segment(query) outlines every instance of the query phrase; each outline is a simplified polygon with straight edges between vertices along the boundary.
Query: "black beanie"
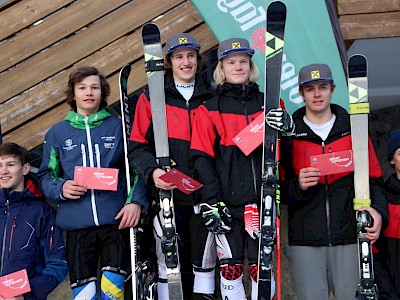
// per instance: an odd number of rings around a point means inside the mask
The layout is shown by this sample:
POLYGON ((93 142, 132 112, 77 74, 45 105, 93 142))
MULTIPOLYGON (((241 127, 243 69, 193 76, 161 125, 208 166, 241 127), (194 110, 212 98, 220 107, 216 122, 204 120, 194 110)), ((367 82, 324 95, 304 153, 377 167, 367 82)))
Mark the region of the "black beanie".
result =
POLYGON ((400 148, 400 129, 398 129, 396 130, 391 132, 389 136, 388 149, 388 159, 389 163, 391 161, 396 150, 400 148))

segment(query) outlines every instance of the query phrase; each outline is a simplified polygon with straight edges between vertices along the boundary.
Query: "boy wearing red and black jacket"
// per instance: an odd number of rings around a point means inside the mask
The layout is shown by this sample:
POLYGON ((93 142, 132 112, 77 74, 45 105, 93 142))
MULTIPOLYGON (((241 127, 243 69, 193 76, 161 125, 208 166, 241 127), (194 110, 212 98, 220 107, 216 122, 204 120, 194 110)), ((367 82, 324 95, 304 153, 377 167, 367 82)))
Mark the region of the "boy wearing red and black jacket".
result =
MULTIPOLYGON (((2 242, 0 249, 1 256, 0 261, 0 277, 23 269, 27 270, 31 291, 12 299, 45 299, 63 281, 67 274, 67 265, 64 253, 65 249, 61 232, 56 225, 56 211, 47 204, 34 180, 27 178, 29 170, 29 155, 28 150, 12 142, 0 145, 0 173, 1 178, 0 201, 0 208, 2 212, 0 219, 0 234, 2 242)), ((0 300, 4 296, 0 294, 0 300)))
POLYGON ((395 171, 385 182, 385 192, 388 202, 389 220, 387 228, 383 231, 377 245, 379 252, 374 258, 376 257, 374 270, 380 294, 380 299, 396 300, 400 299, 400 259, 399 255, 400 239, 400 222, 399 218, 400 210, 400 130, 398 129, 390 133, 388 144, 388 161, 393 167, 395 171))
MULTIPOLYGON (((173 194, 176 229, 179 239, 179 260, 181 265, 184 299, 195 297, 191 299, 212 299, 215 287, 215 274, 216 256, 213 238, 206 229, 199 214, 199 206, 200 198, 197 192, 187 195, 176 189, 174 185, 157 178, 165 173, 156 161, 151 108, 148 94, 142 93, 138 100, 130 139, 128 155, 130 163, 138 172, 148 186, 154 190, 158 189, 173 190, 173 194)), ((192 134, 192 124, 199 105, 209 99, 212 95, 211 87, 198 73, 201 57, 199 53, 200 45, 192 35, 185 33, 179 33, 168 38, 165 46, 166 52, 165 66, 166 70, 165 81, 165 94, 169 150, 170 158, 176 168, 187 175, 194 177, 194 168, 189 162, 189 151, 192 134)), ((157 212, 154 221, 154 229, 159 272, 158 293, 159 299, 168 299, 168 290, 165 257, 161 249, 162 226, 163 222, 162 212, 157 212)))
MULTIPOLYGON (((318 169, 310 166, 310 156, 320 154, 352 149, 349 114, 342 107, 330 103, 335 86, 330 68, 324 64, 314 64, 303 67, 299 74, 299 90, 306 106, 299 109, 293 114, 296 129, 294 137, 282 140, 281 165, 284 169, 285 179, 282 185, 283 201, 288 205, 289 221, 289 238, 292 278, 298 299, 329 299, 329 293, 333 292, 336 299, 354 299, 359 279, 359 273, 355 213, 353 209, 354 187, 354 173, 350 172, 321 176, 318 169)), ((371 142, 369 141, 369 157, 370 185, 372 205, 361 209, 368 211, 374 222, 373 228, 367 228, 366 236, 373 244, 379 236, 381 227, 387 223, 387 204, 382 187, 382 172, 371 142)))

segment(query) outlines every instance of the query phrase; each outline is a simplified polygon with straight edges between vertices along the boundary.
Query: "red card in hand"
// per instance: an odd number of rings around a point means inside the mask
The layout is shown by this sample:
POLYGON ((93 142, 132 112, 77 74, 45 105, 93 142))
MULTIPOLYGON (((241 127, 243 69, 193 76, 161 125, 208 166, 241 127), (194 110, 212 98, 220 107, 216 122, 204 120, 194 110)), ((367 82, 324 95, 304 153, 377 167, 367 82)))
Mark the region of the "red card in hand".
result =
POLYGON ((352 156, 352 150, 346 150, 344 151, 334 152, 325 154, 310 156, 310 166, 318 168, 322 176, 327 175, 345 172, 350 172, 354 171, 354 166, 352 156))
POLYGON ((258 117, 255 119, 240 132, 232 139, 235 144, 241 149, 243 153, 247 156, 255 149, 262 144, 263 140, 263 136, 265 119, 264 113, 260 113, 258 117))
POLYGON ((75 166, 74 181, 82 182, 86 185, 88 189, 109 190, 116 191, 118 184, 118 169, 108 168, 86 167, 79 166, 75 166))
POLYGON ((26 269, 24 269, 1 277, 0 278, 0 295, 4 298, 8 299, 9 298, 15 297, 31 291, 26 269))
POLYGON ((168 172, 160 176, 159 178, 166 182, 172 183, 176 185, 179 190, 186 194, 190 194, 196 190, 200 189, 203 185, 187 175, 174 168, 168 172))

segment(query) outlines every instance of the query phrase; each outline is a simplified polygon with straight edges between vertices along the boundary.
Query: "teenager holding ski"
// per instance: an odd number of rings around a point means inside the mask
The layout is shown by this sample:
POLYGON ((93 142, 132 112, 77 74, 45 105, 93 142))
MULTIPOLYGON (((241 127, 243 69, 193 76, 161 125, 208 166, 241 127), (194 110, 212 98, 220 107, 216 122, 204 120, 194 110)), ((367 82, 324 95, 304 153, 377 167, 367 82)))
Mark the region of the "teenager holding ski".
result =
MULTIPOLYGON (((64 243, 61 232, 56 226, 56 211, 49 206, 37 187, 30 179, 25 184, 30 167, 28 150, 14 143, 0 144, 0 174, 1 178, 0 201, 0 207, 3 212, 0 218, 0 235, 2 239, 1 249, 0 276, 4 276, 21 270, 26 269, 29 280, 31 291, 11 299, 45 299, 63 281, 67 274, 67 266, 64 253, 64 243)), ((5 299, 2 294, 0 291, 0 299, 5 299)))
MULTIPOLYGON (((349 114, 341 107, 330 103, 335 87, 330 68, 325 64, 312 64, 302 68, 299 73, 299 91, 306 105, 292 114, 296 129, 293 138, 282 139, 282 148, 281 165, 284 169, 285 179, 282 185, 283 202, 288 204, 290 257, 292 279, 298 300, 319 299, 328 299, 331 291, 337 299, 354 299, 359 281, 359 274, 355 211, 353 210, 354 188, 354 173, 350 172, 321 176, 318 169, 310 166, 310 156, 320 154, 352 149, 350 122, 349 114)), ((382 188, 382 172, 371 142, 369 141, 369 155, 370 185, 372 205, 361 209, 368 211, 373 220, 373 226, 366 229, 366 236, 373 244, 379 236, 382 225, 387 222, 387 205, 382 188)))
MULTIPOLYGON (((222 298, 240 300, 246 299, 244 287, 242 282, 245 247, 247 248, 247 257, 249 261, 249 271, 252 282, 252 299, 256 298, 257 293, 258 253, 258 242, 259 221, 255 220, 252 225, 245 226, 244 217, 246 208, 256 210, 260 202, 261 182, 262 145, 258 147, 247 157, 232 140, 237 134, 262 113, 264 104, 264 94, 260 92, 256 81, 259 75, 259 71, 252 59, 254 52, 250 47, 247 40, 239 38, 233 38, 220 42, 218 49, 218 64, 214 72, 214 78, 217 85, 217 95, 201 106, 196 116, 191 147, 191 153, 199 179, 203 184, 201 210, 204 221, 208 229, 216 235, 217 251, 221 269, 221 290, 222 298)), ((285 111, 278 109, 274 118, 269 121, 276 121, 277 129, 281 130, 286 124, 280 122, 285 111)), ((258 213, 254 211, 253 217, 257 218, 258 213)))
POLYGON ((126 184, 123 159, 123 138, 121 121, 110 114, 106 100, 110 93, 110 88, 105 76, 93 67, 79 67, 70 74, 67 89, 67 102, 72 109, 64 120, 50 128, 45 137, 43 159, 38 174, 42 189, 47 198, 58 203, 57 225, 66 232, 66 255, 69 268, 70 282, 74 297, 78 299, 92 299, 97 298, 96 286, 98 265, 100 259, 102 275, 100 287, 102 295, 105 299, 124 299, 124 281, 127 274, 128 258, 128 247, 122 229, 136 226, 140 218, 141 208, 139 203, 126 203, 126 184), (87 189, 84 183, 74 181, 74 166, 110 168, 121 169, 118 175, 118 186, 116 191, 87 189))
MULTIPOLYGON (((128 156, 131 164, 140 174, 145 181, 154 191, 158 189, 173 190, 173 195, 176 229, 178 235, 179 255, 182 277, 184 299, 213 299, 214 289, 216 256, 213 237, 206 229, 199 214, 199 193, 194 193, 187 195, 177 190, 173 184, 166 182, 159 178, 165 172, 157 162, 155 154, 152 120, 151 107, 147 94, 143 93, 139 98, 136 108, 130 141, 128 156)), ((179 33, 168 38, 165 47, 165 66, 166 72, 164 81, 169 150, 170 157, 174 167, 189 176, 194 176, 193 166, 189 163, 189 150, 192 134, 193 120, 200 104, 211 97, 211 88, 198 74, 201 57, 199 53, 200 45, 193 35, 185 33, 179 33)), ((159 278, 158 287, 158 296, 160 300, 168 299, 167 271, 164 254, 161 247, 162 228, 164 224, 162 211, 158 208, 157 213, 154 219, 154 231, 158 261, 159 278)), ((156 200, 158 207, 158 196, 156 200)))

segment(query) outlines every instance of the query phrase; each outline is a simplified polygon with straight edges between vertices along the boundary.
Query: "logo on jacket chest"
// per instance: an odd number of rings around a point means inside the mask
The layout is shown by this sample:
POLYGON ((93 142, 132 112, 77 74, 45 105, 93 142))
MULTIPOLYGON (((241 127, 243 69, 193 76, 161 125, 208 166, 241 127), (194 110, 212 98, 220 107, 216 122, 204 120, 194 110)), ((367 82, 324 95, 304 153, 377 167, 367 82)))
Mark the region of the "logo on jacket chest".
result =
POLYGON ((112 149, 114 148, 115 140, 115 136, 102 136, 101 139, 103 143, 105 149, 112 149))
POLYGON ((73 143, 72 139, 69 139, 65 140, 65 147, 64 145, 63 149, 68 151, 73 150, 76 146, 77 148, 77 145, 73 143))

